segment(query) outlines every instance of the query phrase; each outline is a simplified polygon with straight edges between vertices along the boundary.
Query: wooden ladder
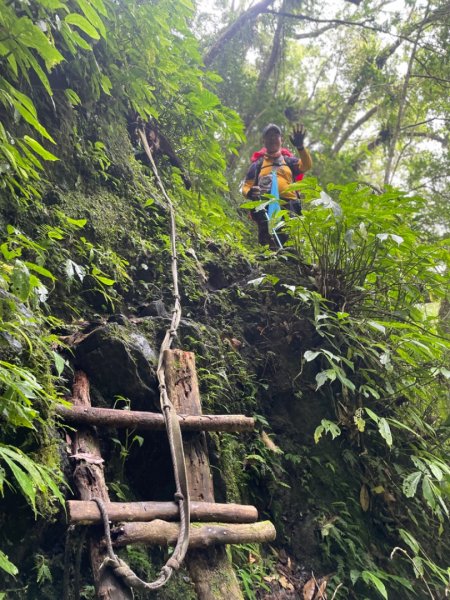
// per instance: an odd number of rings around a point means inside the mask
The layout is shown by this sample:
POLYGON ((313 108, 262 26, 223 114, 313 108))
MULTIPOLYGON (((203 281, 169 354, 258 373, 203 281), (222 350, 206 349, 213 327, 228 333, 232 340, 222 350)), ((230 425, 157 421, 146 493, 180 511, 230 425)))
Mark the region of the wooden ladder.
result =
MULTIPOLYGON (((251 431, 254 427, 254 419, 240 415, 203 415, 193 353, 179 350, 166 350, 164 356, 167 390, 177 412, 184 435, 183 441, 191 501, 191 522, 189 551, 186 557, 186 563, 199 600, 238 600, 243 598, 234 572, 225 550, 225 544, 268 542, 276 538, 275 528, 269 521, 257 522, 258 515, 256 507, 236 504, 216 504, 215 500, 206 442, 205 431, 251 431)), ((65 422, 78 428, 70 433, 71 443, 70 457, 74 464, 74 480, 80 499, 67 501, 68 520, 71 525, 94 525, 102 522, 99 508, 92 498, 99 497, 104 501, 110 521, 121 523, 112 529, 113 544, 117 547, 135 543, 151 545, 175 545, 178 533, 178 505, 174 502, 110 502, 104 474, 99 442, 94 426, 148 430, 165 430, 162 414, 139 411, 95 408, 90 405, 89 380, 84 372, 76 371, 70 407, 59 405, 58 412, 65 422)), ((92 528, 89 545, 91 562, 97 597, 102 600, 127 600, 132 598, 132 591, 108 569, 100 568, 106 555, 102 527, 92 528)))

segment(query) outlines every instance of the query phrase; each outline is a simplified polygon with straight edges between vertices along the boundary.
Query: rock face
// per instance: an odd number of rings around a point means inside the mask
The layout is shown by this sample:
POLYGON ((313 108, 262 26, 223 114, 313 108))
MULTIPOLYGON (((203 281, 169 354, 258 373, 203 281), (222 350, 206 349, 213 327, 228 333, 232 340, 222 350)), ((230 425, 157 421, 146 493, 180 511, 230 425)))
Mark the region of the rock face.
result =
POLYGON ((143 335, 122 325, 112 323, 96 328, 76 346, 75 357, 76 367, 86 372, 95 389, 104 399, 108 406, 113 406, 116 396, 121 396, 130 400, 132 408, 138 410, 156 408, 158 404, 156 371, 157 353, 143 335))

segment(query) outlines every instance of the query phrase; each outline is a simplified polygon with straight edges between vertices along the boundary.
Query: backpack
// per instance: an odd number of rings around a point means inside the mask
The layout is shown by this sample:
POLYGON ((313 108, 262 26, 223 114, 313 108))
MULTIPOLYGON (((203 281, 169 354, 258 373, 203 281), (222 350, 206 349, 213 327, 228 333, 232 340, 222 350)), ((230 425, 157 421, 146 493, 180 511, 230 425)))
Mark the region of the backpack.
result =
MULTIPOLYGON (((255 178, 255 185, 257 185, 266 152, 266 148, 264 147, 259 150, 260 151, 255 151, 251 157, 251 162, 257 163, 256 167, 255 178)), ((292 152, 286 148, 281 148, 281 155, 285 158, 290 158, 294 156, 292 152)), ((300 173, 295 177, 294 181, 301 181, 304 177, 304 173, 300 173)), ((289 162, 285 161, 287 165, 291 168, 289 162)))

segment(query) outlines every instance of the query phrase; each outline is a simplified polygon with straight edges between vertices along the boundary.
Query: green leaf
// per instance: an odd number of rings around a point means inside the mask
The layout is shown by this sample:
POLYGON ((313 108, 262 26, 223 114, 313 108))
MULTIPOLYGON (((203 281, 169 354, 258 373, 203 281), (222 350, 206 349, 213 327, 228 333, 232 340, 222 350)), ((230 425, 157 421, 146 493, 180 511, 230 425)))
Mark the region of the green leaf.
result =
POLYGON ((354 585, 359 578, 361 574, 360 571, 354 569, 350 571, 350 578, 353 585, 354 585))
POLYGON ((381 596, 387 600, 388 596, 386 588, 384 584, 380 578, 371 571, 364 570, 361 575, 363 580, 367 583, 373 585, 381 595, 381 596))
POLYGON ((318 356, 322 353, 321 352, 315 351, 309 351, 309 350, 304 353, 304 357, 307 362, 311 362, 312 361, 318 356))
POLYGON ((389 424, 385 418, 381 418, 378 423, 379 432, 389 447, 391 447, 393 442, 392 435, 389 424))
POLYGON ((333 381, 336 379, 337 375, 336 371, 333 369, 328 369, 323 371, 322 371, 317 374, 315 379, 317 384, 316 390, 317 390, 327 381, 333 381))
POLYGON ((403 482, 403 492, 407 498, 411 498, 415 496, 417 489, 418 484, 422 476, 422 471, 417 471, 412 473, 405 478, 403 482))
POLYGON ((79 29, 92 38, 97 40, 101 38, 97 30, 90 23, 85 17, 76 13, 71 13, 64 18, 65 22, 71 25, 76 25, 79 29))
POLYGON ((90 22, 96 29, 100 31, 102 37, 106 37, 106 30, 104 24, 102 20, 99 16, 96 11, 90 4, 87 0, 77 0, 77 2, 84 14, 90 22))
POLYGON ((94 275, 95 278, 100 282, 107 286, 112 286, 116 283, 115 280, 101 275, 94 275))
POLYGON ((35 503, 36 497, 36 490, 33 479, 23 471, 21 467, 19 467, 13 459, 5 453, 4 448, 0 448, 0 459, 4 461, 10 468, 15 480, 19 486, 23 494, 29 502, 36 515, 36 507, 35 503))
POLYGON ((416 555, 420 553, 420 547, 418 543, 414 537, 407 531, 403 529, 399 529, 400 536, 401 536, 403 540, 411 549, 416 555))
POLYGON ((59 378, 61 375, 65 367, 66 362, 62 356, 56 352, 52 351, 55 367, 59 378))
POLYGON ((341 430, 337 424, 328 420, 324 419, 321 421, 321 425, 318 426, 315 431, 314 436, 315 443, 318 443, 323 433, 330 433, 333 440, 341 434, 341 430))
POLYGON ((364 407, 364 409, 366 413, 371 419, 377 423, 378 423, 380 419, 379 418, 372 410, 366 407, 364 407))
POLYGON ((251 200, 253 201, 248 201, 241 204, 239 208, 246 209, 250 209, 263 208, 269 203, 267 202, 261 202, 261 200, 251 200))
POLYGON ((417 578, 425 576, 424 575, 424 569, 423 562, 421 558, 417 556, 416 556, 412 559, 414 571, 417 578))
POLYGON ((64 90, 64 92, 68 100, 72 106, 76 106, 81 104, 81 100, 77 93, 73 90, 69 88, 68 88, 64 90))
POLYGON ((14 576, 18 574, 18 570, 16 566, 11 562, 10 562, 8 557, 5 553, 0 550, 0 569, 1 569, 7 573, 14 576))
POLYGON ((32 138, 27 135, 25 135, 23 139, 33 150, 43 158, 50 161, 55 161, 59 160, 57 157, 48 151, 38 142, 32 138))
POLYGON ((25 262, 25 264, 28 268, 28 269, 33 271, 43 276, 52 280, 52 281, 56 281, 56 279, 51 272, 46 269, 43 267, 34 263, 29 262, 25 262))
POLYGON ((384 325, 381 324, 374 321, 368 321, 367 324, 374 329, 379 331, 384 334, 386 333, 386 329, 384 325))
POLYGON ((427 503, 432 510, 435 510, 436 506, 436 499, 432 489, 430 480, 428 476, 424 474, 422 481, 422 492, 425 499, 427 503))
POLYGON ((103 74, 102 73, 100 80, 100 84, 102 89, 105 94, 110 95, 111 89, 112 89, 112 85, 111 81, 107 75, 103 74))
POLYGON ((66 222, 78 228, 82 228, 86 225, 87 221, 88 220, 84 218, 82 219, 76 219, 69 217, 66 215, 64 215, 64 220, 65 218, 66 222))
POLYGON ((25 301, 27 300, 31 292, 32 288, 30 280, 30 273, 27 267, 23 262, 17 260, 11 277, 11 290, 20 300, 25 301))

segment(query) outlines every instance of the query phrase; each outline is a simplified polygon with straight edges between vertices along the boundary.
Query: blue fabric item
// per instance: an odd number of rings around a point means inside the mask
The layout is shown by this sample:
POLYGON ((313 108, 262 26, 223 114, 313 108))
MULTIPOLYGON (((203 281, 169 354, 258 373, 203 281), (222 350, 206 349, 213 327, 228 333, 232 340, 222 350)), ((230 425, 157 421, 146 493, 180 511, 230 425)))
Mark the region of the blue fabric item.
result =
MULTIPOLYGON (((279 199, 279 193, 277 173, 276 169, 272 169, 272 182, 271 187, 270 194, 278 199, 279 199)), ((277 212, 281 209, 279 203, 272 200, 270 204, 268 205, 267 212, 269 219, 277 212)))

